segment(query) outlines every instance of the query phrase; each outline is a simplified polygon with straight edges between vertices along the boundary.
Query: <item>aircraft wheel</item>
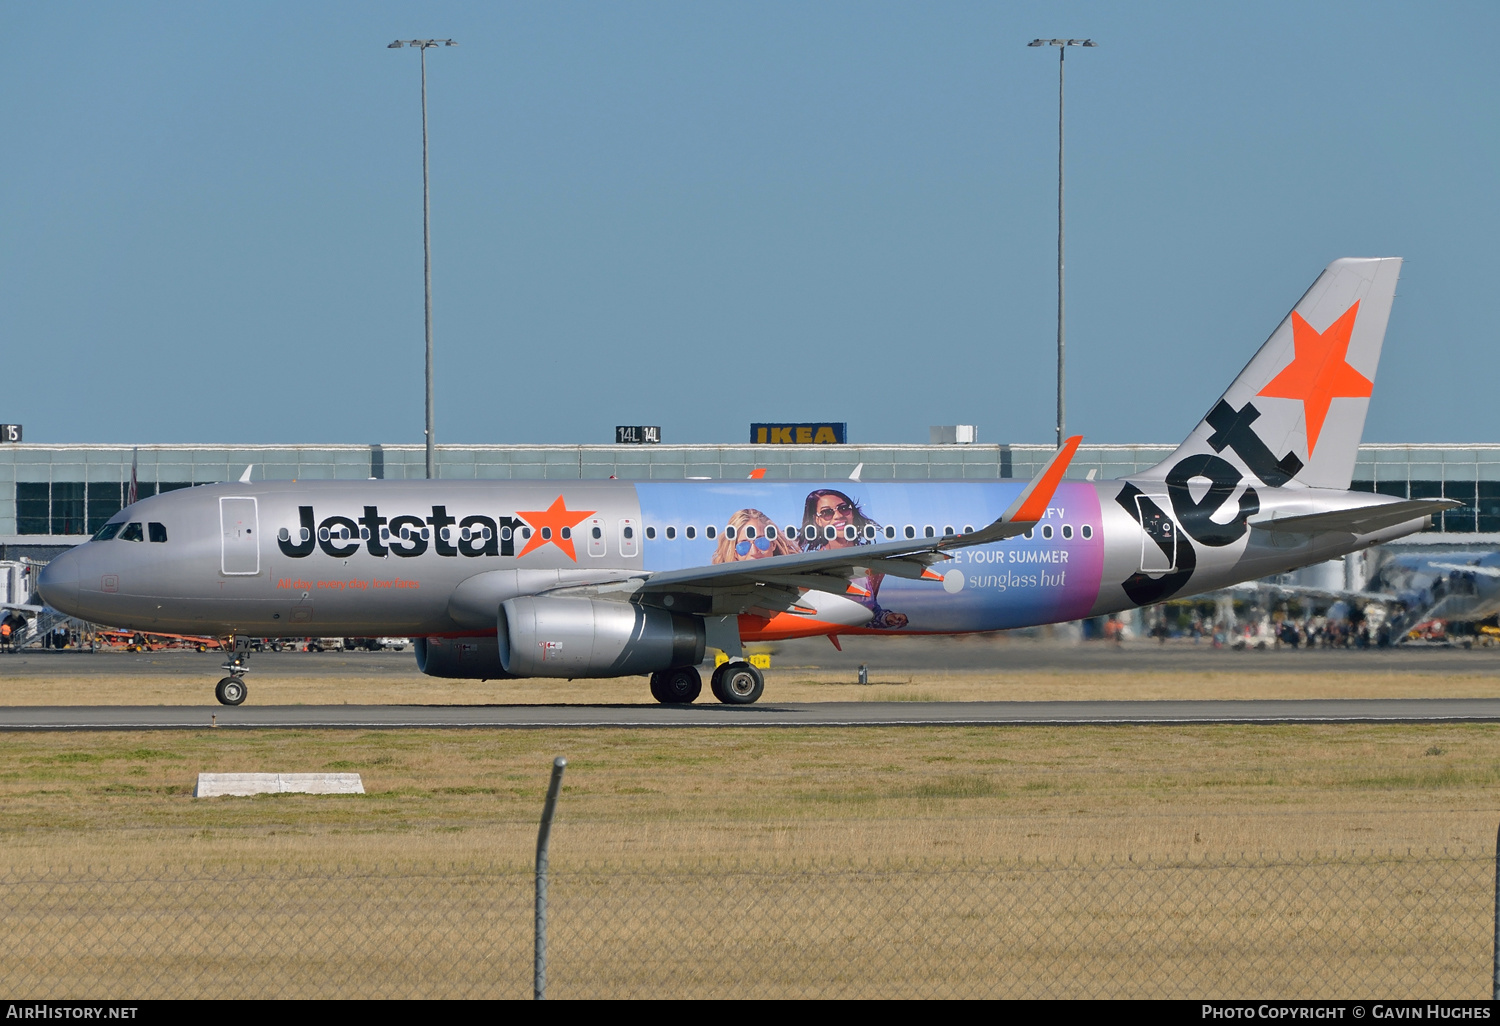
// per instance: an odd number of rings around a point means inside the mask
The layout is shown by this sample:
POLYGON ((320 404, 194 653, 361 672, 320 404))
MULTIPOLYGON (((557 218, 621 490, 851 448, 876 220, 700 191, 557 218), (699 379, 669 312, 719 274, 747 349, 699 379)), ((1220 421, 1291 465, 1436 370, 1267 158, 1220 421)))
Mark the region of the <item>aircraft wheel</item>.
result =
POLYGON ((726 662, 716 668, 711 679, 711 688, 716 698, 722 703, 744 705, 752 704, 762 696, 764 688, 764 677, 757 668, 747 662, 726 662))
POLYGON ((696 668, 688 666, 653 673, 650 679, 651 693, 656 700, 663 704, 689 704, 696 700, 701 693, 702 687, 701 677, 696 668))
POLYGON ((219 681, 215 689, 215 694, 218 701, 227 706, 237 706, 243 703, 247 695, 247 687, 241 677, 230 676, 219 681))

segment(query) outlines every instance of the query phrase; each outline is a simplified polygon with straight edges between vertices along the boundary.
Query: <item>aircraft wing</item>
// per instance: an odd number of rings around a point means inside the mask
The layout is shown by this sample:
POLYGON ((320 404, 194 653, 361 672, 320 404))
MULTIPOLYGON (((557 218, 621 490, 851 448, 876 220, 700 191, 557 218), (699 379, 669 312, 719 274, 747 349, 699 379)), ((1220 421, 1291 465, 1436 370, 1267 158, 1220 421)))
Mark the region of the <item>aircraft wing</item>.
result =
POLYGON ((928 574, 929 565, 949 558, 948 550, 990 543, 1024 533, 1041 520, 1081 440, 1081 435, 1070 438, 1000 517, 982 529, 965 534, 887 542, 659 572, 646 579, 641 588, 641 594, 677 591, 730 590, 763 586, 843 591, 848 581, 867 570, 916 580, 928 574))
POLYGON ((1368 534, 1424 516, 1434 514, 1464 505, 1461 501, 1452 499, 1415 499, 1354 508, 1256 521, 1251 521, 1250 526, 1262 530, 1308 534, 1326 532, 1345 532, 1355 534, 1368 534))

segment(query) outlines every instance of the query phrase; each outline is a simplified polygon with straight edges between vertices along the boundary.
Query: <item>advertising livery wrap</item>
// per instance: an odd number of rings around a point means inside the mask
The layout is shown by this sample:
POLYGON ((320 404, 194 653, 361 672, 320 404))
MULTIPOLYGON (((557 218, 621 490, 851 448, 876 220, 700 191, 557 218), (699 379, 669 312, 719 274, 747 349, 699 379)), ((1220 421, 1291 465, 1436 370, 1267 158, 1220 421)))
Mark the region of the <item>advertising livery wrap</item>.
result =
MULTIPOLYGON (((1177 450, 1159 466, 1120 481, 1062 481, 1079 439, 1070 439, 1033 481, 1016 481, 464 481, 264 482, 204 486, 154 496, 128 506, 89 542, 55 559, 40 575, 39 593, 54 608, 95 622, 142 631, 222 636, 405 635, 416 637, 419 668, 446 677, 598 677, 646 673, 659 701, 693 701, 702 689, 698 666, 714 648, 729 657, 712 675, 713 694, 727 704, 754 702, 765 682, 743 656, 744 642, 851 633, 963 633, 1068 621, 1212 590, 1332 557, 1419 530, 1452 500, 1411 500, 1347 491, 1399 270, 1399 259, 1346 259, 1330 265, 1177 450)), ((235 659, 217 690, 221 702, 244 701, 243 660, 235 659)))

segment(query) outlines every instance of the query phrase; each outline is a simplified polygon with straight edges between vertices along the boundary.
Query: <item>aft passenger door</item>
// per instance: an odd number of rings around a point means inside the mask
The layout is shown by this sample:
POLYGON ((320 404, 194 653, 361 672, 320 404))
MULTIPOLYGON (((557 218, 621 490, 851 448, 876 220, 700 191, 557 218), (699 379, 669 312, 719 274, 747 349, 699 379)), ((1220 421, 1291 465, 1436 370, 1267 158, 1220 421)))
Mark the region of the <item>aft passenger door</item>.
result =
POLYGON ((252 497, 220 497, 221 536, 221 567, 223 575, 255 575, 259 573, 258 501, 252 497))
POLYGON ((1163 508, 1168 501, 1165 497, 1155 498, 1142 494, 1135 497, 1139 518, 1143 531, 1140 565, 1140 570, 1145 573, 1155 574, 1173 571, 1176 567, 1177 532, 1174 524, 1163 508))

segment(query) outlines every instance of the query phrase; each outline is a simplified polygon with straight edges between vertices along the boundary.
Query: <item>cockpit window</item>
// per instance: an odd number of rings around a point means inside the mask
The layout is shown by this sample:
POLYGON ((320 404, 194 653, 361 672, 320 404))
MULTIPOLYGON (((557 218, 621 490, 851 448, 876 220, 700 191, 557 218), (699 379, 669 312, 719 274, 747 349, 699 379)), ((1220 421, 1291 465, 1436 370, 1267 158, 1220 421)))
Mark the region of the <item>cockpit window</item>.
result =
POLYGON ((142 525, 138 522, 132 522, 123 529, 118 536, 119 540, 128 541, 140 542, 144 541, 144 535, 142 529, 142 525))
POLYGON ((113 539, 124 525, 123 523, 112 523, 104 525, 94 536, 93 540, 103 541, 113 539))
POLYGON ((167 531, 165 525, 158 522, 151 522, 148 526, 148 534, 150 542, 159 543, 163 543, 167 541, 167 531))

